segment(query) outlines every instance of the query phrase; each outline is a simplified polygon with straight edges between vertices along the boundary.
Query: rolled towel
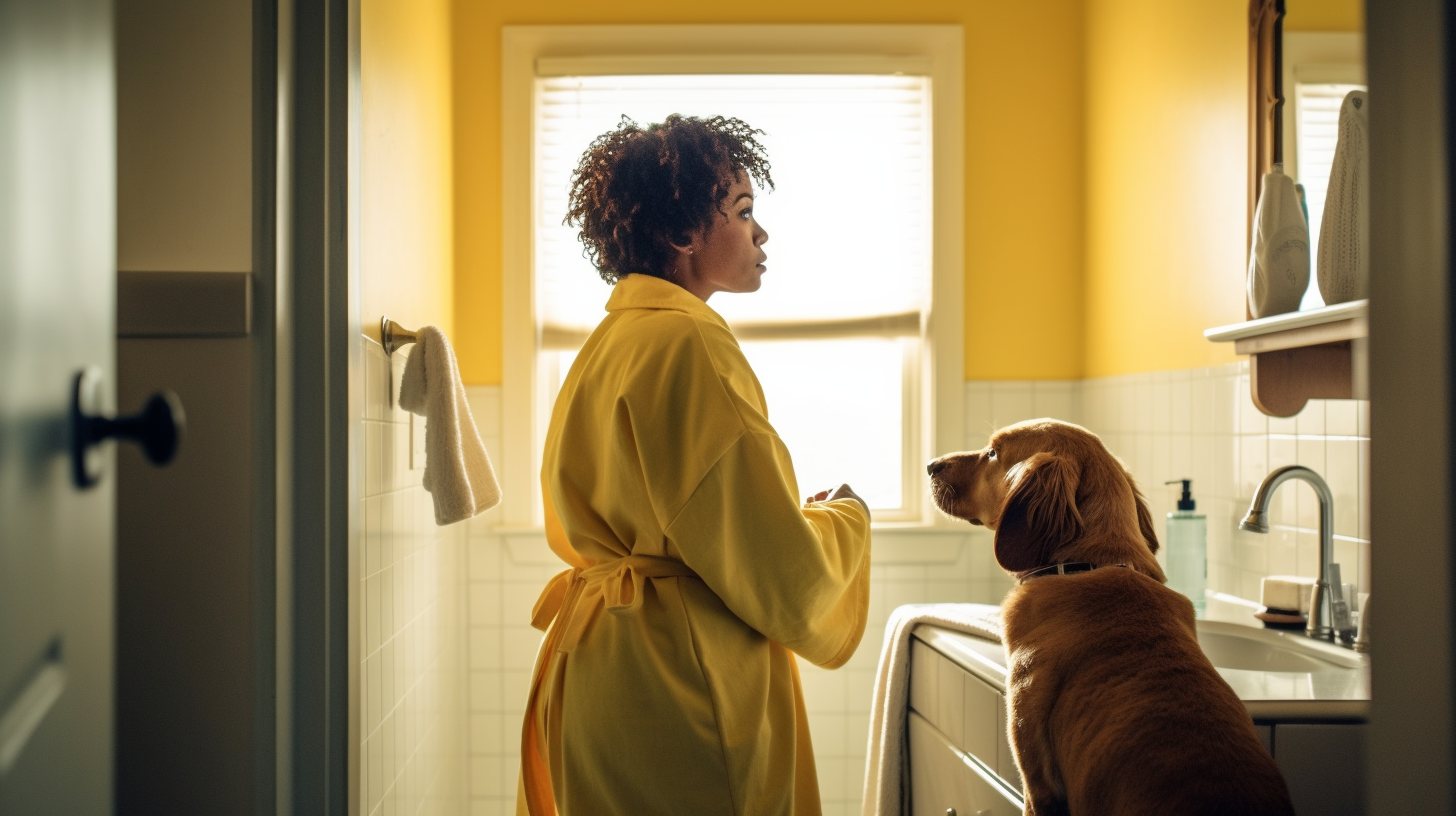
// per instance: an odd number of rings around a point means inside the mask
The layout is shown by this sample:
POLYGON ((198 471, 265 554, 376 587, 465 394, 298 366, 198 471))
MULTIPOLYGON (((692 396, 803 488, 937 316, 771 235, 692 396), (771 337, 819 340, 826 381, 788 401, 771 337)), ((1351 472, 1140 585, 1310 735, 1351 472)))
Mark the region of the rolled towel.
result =
POLYGON ((401 380, 399 403, 401 407, 426 419, 426 463, 422 486, 432 495, 437 525, 443 526, 470 518, 498 504, 501 497, 500 488, 471 413, 459 375, 455 356, 446 336, 435 326, 425 326, 420 331, 401 380))
POLYGON ((1368 297, 1370 268, 1369 245, 1369 170, 1368 113, 1366 92, 1356 90, 1346 95, 1339 113, 1337 137, 1318 244, 1317 275, 1321 295, 1328 305, 1368 297))

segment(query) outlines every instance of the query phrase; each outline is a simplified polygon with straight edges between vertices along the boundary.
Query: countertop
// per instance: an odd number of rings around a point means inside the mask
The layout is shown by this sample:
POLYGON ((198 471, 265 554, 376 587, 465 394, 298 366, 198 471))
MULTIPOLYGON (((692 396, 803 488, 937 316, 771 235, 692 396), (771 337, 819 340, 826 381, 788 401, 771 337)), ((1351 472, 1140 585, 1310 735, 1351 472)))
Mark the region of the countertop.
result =
MULTIPOLYGON (((1219 673, 1241 699, 1256 721, 1343 722, 1367 722, 1370 708, 1370 666, 1368 656, 1334 646, 1318 644, 1328 649, 1341 649, 1338 655, 1351 667, 1331 665, 1330 670, 1306 672, 1254 671, 1216 667, 1219 673)), ((1003 693, 1006 679, 1005 654, 1001 644, 993 640, 923 624, 914 629, 913 636, 1003 693)), ((1204 619, 1228 627, 1245 627, 1265 633, 1272 632, 1251 616, 1260 606, 1239 598, 1210 592, 1204 619)), ((995 605, 966 604, 968 615, 982 616, 999 611, 995 605)), ((1305 639, 1300 633, 1278 633, 1279 637, 1305 639)))

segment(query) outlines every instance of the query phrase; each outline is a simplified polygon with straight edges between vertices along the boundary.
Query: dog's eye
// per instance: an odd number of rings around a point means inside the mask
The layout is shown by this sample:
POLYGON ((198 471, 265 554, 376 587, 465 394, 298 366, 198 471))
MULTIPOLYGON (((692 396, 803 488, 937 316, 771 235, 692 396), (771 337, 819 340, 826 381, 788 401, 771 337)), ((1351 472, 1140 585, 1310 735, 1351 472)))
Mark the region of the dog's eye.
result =
POLYGON ((991 449, 988 453, 988 457, 990 460, 994 460, 997 458, 997 454, 995 450, 991 449))

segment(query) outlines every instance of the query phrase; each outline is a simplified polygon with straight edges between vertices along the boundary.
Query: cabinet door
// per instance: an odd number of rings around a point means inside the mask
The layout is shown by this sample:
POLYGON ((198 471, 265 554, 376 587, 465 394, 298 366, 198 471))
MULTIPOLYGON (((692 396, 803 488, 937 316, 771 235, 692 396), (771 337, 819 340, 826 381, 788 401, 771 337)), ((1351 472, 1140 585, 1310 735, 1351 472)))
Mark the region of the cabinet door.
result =
POLYGON ((1359 816, 1365 813, 1365 739, 1367 726, 1362 724, 1279 724, 1274 727, 1275 759, 1284 777, 1297 813, 1327 816, 1359 816))
POLYGON ((953 746, 946 737, 918 714, 911 712, 908 716, 911 810, 912 816, 1017 816, 1023 812, 1021 800, 1006 789, 993 774, 953 746))

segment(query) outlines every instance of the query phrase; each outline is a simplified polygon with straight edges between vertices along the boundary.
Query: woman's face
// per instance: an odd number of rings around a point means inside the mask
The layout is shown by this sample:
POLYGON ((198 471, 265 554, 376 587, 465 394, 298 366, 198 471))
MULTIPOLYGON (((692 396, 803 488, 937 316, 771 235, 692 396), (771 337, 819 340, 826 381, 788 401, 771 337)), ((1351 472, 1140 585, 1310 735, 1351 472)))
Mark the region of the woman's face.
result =
POLYGON ((685 288, 704 301, 717 291, 744 293, 756 291, 760 286, 767 256, 761 247, 768 239, 767 233, 755 220, 753 212, 754 196, 751 184, 745 173, 738 173, 724 200, 723 214, 716 214, 707 229, 694 235, 686 254, 680 251, 678 279, 685 288))

